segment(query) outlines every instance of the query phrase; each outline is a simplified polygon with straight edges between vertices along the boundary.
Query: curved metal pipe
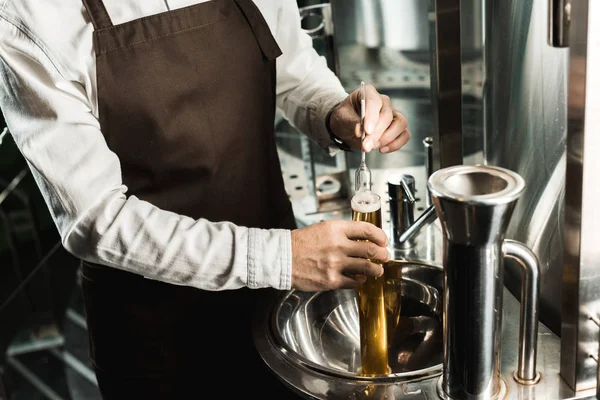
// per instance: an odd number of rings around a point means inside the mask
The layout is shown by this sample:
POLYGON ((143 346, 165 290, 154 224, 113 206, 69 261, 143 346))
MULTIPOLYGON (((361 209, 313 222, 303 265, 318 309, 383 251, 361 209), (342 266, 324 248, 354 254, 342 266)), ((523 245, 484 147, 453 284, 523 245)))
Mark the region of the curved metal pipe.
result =
POLYGON ((399 238, 399 242, 400 244, 404 243, 412 238, 417 234, 424 228, 437 219, 437 215, 436 212, 435 207, 436 206, 432 205, 427 208, 415 222, 407 229, 403 232, 399 238))
POLYGON ((521 384, 530 385, 537 383, 540 379, 540 375, 536 370, 538 323, 538 306, 540 278, 540 270, 538 258, 531 250, 521 243, 516 241, 507 239, 503 243, 503 249, 504 257, 515 260, 522 268, 521 305, 518 362, 518 368, 514 375, 515 380, 521 384))

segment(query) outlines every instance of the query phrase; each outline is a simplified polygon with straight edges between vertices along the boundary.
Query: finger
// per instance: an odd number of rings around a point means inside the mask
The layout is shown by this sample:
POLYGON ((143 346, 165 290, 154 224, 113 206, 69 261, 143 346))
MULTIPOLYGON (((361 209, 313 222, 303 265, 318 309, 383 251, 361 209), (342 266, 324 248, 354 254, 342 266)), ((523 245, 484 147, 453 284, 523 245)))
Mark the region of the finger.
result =
POLYGON ((358 275, 378 277, 382 275, 384 271, 382 264, 375 263, 363 258, 349 258, 345 265, 343 274, 347 276, 350 275, 358 275))
POLYGON ((352 221, 347 224, 345 228, 345 232, 348 239, 353 240, 368 240, 382 247, 387 246, 387 236, 383 230, 372 224, 368 222, 360 221, 352 221))
POLYGON ((381 149, 386 146, 387 146, 404 132, 408 127, 408 122, 406 118, 400 113, 394 110, 393 115, 393 119, 382 134, 379 139, 381 149))
POLYGON ((356 281, 358 285, 365 283, 368 277, 362 274, 353 274, 351 275, 344 275, 356 281))
POLYGON ((411 134, 409 130, 407 129, 401 133, 397 138, 387 145, 380 148, 380 152, 383 154, 391 152, 396 151, 401 148, 407 143, 410 138, 411 134))
POLYGON ((387 262, 389 259, 389 253, 387 248, 379 246, 373 242, 357 241, 351 241, 345 249, 345 254, 351 257, 358 257, 366 259, 375 260, 383 262, 387 262))
POLYGON ((377 125, 379 118, 380 112, 382 108, 383 104, 382 98, 375 88, 371 85, 366 85, 365 90, 365 97, 366 101, 365 108, 365 115, 364 124, 365 130, 367 134, 373 134, 377 125))
POLYGON ((355 277, 349 276, 343 276, 340 280, 337 286, 337 289, 353 289, 357 288, 366 281, 366 277, 362 276, 353 276, 355 277))
POLYGON ((382 135, 394 120, 394 110, 392 106, 390 98, 387 96, 381 96, 382 102, 382 107, 380 111, 379 118, 376 126, 373 132, 369 133, 365 139, 364 146, 366 151, 379 148, 381 144, 381 139, 380 139, 382 135))

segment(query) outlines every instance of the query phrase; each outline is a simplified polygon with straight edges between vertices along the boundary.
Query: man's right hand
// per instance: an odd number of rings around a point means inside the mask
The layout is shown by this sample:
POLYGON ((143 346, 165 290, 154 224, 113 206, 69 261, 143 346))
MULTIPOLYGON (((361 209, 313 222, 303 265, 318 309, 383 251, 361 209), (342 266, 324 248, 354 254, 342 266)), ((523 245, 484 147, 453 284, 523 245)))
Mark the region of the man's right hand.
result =
POLYGON ((336 220, 329 220, 298 229, 292 231, 292 288, 309 292, 348 288, 355 288, 365 281, 367 276, 380 276, 384 273, 382 266, 369 260, 389 261, 389 253, 386 247, 387 243, 387 236, 383 230, 367 222, 336 220))

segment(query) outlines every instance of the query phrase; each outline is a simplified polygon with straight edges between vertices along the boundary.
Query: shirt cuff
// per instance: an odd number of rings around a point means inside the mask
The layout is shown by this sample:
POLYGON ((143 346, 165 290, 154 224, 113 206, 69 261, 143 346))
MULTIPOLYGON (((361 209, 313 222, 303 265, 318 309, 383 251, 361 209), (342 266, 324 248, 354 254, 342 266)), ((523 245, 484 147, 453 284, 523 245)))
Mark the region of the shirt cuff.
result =
POLYGON ((264 288, 271 287, 280 290, 287 290, 291 289, 292 256, 291 251, 291 233, 289 230, 277 229, 268 230, 255 228, 250 228, 248 238, 248 271, 247 286, 252 289, 264 288))

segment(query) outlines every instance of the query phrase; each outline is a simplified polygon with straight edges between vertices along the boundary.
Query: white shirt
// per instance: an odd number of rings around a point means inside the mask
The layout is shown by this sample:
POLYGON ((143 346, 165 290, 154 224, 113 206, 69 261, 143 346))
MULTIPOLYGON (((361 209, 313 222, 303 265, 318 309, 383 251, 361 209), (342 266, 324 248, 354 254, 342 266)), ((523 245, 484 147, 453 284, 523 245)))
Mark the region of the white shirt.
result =
MULTIPOLYGON (((264 230, 237 226, 229 222, 212 222, 202 219, 197 220, 160 209, 127 193, 122 181, 119 159, 107 146, 99 125, 94 51, 92 41, 93 27, 81 0, 0 0, 0 105, 10 131, 27 162, 48 206, 66 249, 81 259, 137 273, 152 279, 209 290, 270 287, 285 290, 291 288, 291 236, 289 230, 264 230)), ((284 54, 277 59, 277 107, 294 126, 314 139, 326 150, 331 144, 323 122, 329 109, 348 95, 339 81, 313 49, 311 39, 301 30, 296 0, 254 0, 262 12, 284 54)), ((114 24, 121 23, 200 2, 192 0, 103 0, 114 24)))

